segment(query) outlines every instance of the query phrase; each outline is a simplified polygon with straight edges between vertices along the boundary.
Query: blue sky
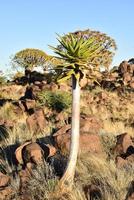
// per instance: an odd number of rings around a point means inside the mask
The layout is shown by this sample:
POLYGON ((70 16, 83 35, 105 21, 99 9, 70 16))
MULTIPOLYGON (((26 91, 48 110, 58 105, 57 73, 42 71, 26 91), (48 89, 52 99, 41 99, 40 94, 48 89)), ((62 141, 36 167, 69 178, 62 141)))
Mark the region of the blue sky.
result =
POLYGON ((5 70, 10 67, 10 57, 14 55, 16 52, 25 48, 38 48, 43 50, 50 54, 52 53, 49 49, 47 44, 56 45, 56 33, 63 34, 69 32, 75 31, 80 29, 83 30, 89 28, 94 30, 98 30, 105 33, 114 38, 117 44, 118 49, 114 58, 113 65, 118 65, 122 60, 126 60, 130 58, 134 57, 134 0, 45 0, 0 0, 0 70, 5 70))

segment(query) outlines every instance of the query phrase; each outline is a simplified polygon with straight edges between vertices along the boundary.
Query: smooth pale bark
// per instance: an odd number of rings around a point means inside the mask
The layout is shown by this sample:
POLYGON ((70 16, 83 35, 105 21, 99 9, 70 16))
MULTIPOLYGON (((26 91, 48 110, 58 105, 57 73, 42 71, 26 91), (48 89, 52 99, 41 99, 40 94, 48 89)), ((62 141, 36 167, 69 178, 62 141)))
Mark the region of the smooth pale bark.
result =
POLYGON ((65 186, 66 184, 71 186, 73 182, 75 171, 77 159, 79 147, 79 136, 80 112, 80 87, 78 82, 74 76, 72 74, 72 116, 71 133, 71 137, 70 150, 68 163, 65 171, 63 176, 60 181, 61 187, 64 183, 65 186))

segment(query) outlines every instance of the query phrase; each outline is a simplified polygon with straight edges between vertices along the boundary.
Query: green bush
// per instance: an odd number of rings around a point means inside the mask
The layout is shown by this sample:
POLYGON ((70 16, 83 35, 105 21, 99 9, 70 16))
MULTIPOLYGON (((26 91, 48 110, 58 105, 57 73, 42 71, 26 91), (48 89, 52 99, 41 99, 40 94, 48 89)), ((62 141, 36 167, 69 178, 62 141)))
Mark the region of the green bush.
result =
POLYGON ((39 103, 42 105, 45 105, 50 108, 57 111, 58 112, 60 112, 64 110, 64 109, 68 109, 70 107, 71 103, 71 97, 70 93, 66 92, 63 93, 62 91, 53 92, 51 91, 45 91, 44 93, 44 91, 38 94, 39 103))
POLYGON ((1 75, 0 75, 0 85, 4 85, 6 82, 6 77, 1 75))

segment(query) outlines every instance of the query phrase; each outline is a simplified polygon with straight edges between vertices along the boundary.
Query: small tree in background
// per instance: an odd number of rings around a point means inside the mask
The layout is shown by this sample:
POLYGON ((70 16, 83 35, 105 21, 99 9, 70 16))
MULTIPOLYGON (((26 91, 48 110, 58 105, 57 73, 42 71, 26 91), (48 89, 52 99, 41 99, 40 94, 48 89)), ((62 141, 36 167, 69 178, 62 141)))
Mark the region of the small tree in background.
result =
POLYGON ((59 57, 54 57, 59 59, 64 60, 64 64, 56 65, 55 70, 59 72, 58 75, 58 80, 59 82, 67 80, 71 78, 72 80, 72 116, 71 137, 70 154, 67 166, 63 176, 60 181, 61 186, 64 186, 64 184, 72 185, 74 177, 77 158, 79 146, 79 135, 80 113, 80 81, 86 76, 89 78, 95 78, 97 72, 101 66, 108 68, 108 67, 112 60, 116 46, 115 41, 110 37, 103 33, 95 31, 86 30, 84 31, 78 31, 73 33, 69 33, 63 36, 58 36, 57 40, 59 41, 59 46, 55 47, 50 46, 53 50, 59 57))
POLYGON ((0 71, 0 85, 2 85, 6 84, 7 81, 6 76, 5 77, 2 71, 0 71))
POLYGON ((31 71, 34 67, 37 67, 45 65, 46 61, 48 57, 48 56, 44 51, 37 49, 28 48, 23 50, 22 50, 16 53, 12 60, 12 62, 13 66, 18 67, 24 68, 26 70, 24 71, 29 70, 31 71))
POLYGON ((16 53, 12 60, 13 69, 14 68, 23 68, 25 71, 25 77, 27 78, 26 82, 30 83, 31 79, 31 74, 32 70, 36 67, 39 67, 43 68, 43 67, 46 63, 48 58, 50 59, 48 55, 43 51, 38 49, 27 48, 27 49, 22 50, 16 53))

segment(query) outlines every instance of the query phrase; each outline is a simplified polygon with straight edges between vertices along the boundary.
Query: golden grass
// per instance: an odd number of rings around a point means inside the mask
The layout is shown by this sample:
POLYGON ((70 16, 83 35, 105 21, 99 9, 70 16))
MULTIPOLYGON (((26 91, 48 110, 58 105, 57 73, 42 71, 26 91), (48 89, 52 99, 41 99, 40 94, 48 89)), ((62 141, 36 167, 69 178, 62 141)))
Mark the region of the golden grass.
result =
POLYGON ((108 200, 114 199, 118 200, 125 199, 125 197, 127 193, 128 187, 134 177, 134 166, 130 166, 130 168, 126 169, 117 169, 115 164, 113 160, 108 161, 99 157, 92 155, 87 154, 89 155, 81 155, 79 159, 78 158, 77 168, 76 170, 80 177, 79 184, 85 185, 89 185, 92 183, 96 184, 102 192, 103 200, 108 200))

